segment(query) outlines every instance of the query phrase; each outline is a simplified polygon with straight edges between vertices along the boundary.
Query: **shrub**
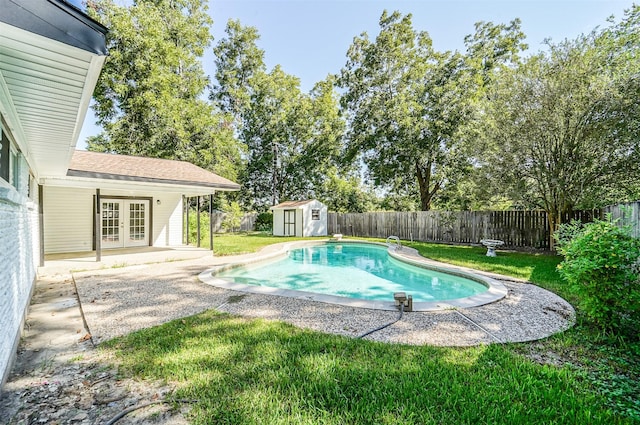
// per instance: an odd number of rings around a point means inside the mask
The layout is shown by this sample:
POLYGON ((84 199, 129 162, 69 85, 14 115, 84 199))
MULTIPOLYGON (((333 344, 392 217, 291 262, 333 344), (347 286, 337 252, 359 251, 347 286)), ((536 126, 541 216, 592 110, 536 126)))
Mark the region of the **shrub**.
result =
POLYGON ((272 231, 273 223, 273 214, 270 212, 264 212, 258 214, 255 221, 255 230, 260 231, 272 231))
POLYGON ((229 204, 229 205, 225 210, 225 215, 223 219, 222 226, 224 230, 232 232, 240 229, 241 221, 244 214, 238 202, 234 201, 229 204))
POLYGON ((558 267, 560 274, 572 287, 579 299, 579 307, 588 319, 604 330, 622 334, 629 332, 630 336, 640 323, 640 240, 632 237, 629 227, 618 227, 615 222, 597 220, 583 226, 572 223, 562 226, 557 233, 558 251, 564 255, 564 260, 558 267))

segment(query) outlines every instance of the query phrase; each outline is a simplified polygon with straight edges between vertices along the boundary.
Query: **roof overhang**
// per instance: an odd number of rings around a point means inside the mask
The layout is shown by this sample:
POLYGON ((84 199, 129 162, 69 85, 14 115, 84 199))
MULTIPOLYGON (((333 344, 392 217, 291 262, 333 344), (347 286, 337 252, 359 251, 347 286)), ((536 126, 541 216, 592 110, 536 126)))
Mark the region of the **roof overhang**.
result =
POLYGON ((304 209, 310 205, 315 203, 315 204, 319 203, 322 204, 322 203, 314 199, 310 200, 300 201, 289 201, 278 204, 270 207, 269 210, 291 210, 304 209))
POLYGON ((69 169, 66 176, 73 177, 80 177, 92 179, 127 182, 128 183, 134 182, 159 184, 168 186, 177 185, 188 187, 196 187, 211 188, 217 190, 236 191, 240 189, 239 184, 226 184, 190 181, 167 179, 113 174, 88 172, 69 169))
POLYGON ((190 184, 183 182, 163 182, 158 179, 145 181, 138 179, 104 179, 91 177, 73 176, 65 176, 63 177, 47 177, 43 179, 42 184, 49 186, 96 189, 107 190, 127 191, 137 195, 141 192, 160 191, 167 193, 178 193, 187 196, 199 196, 211 194, 220 191, 233 191, 238 190, 238 187, 230 188, 219 185, 215 187, 206 185, 190 184))
POLYGON ((64 176, 74 151, 93 92, 106 57, 105 28, 66 3, 53 0, 0 0, 0 100, 0 110, 16 143, 38 179, 47 176, 64 176))

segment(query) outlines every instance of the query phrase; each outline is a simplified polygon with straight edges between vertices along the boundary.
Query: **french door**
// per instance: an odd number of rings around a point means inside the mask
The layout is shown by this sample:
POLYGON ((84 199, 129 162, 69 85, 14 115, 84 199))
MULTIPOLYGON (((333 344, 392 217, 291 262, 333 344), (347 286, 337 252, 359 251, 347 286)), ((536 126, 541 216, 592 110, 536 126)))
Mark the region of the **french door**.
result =
POLYGON ((121 248, 141 246, 147 246, 149 243, 148 235, 149 211, 149 201, 145 200, 131 200, 103 199, 101 202, 101 245, 103 249, 116 248, 121 248))
POLYGON ((284 236, 295 236, 296 220, 295 221, 296 215, 296 210, 284 210, 284 236))

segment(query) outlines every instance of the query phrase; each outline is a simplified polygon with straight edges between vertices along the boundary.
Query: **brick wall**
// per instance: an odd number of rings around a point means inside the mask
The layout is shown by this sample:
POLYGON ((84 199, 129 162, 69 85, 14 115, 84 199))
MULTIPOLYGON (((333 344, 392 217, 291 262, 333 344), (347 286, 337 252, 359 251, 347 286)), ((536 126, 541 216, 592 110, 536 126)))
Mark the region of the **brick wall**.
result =
POLYGON ((37 224, 37 190, 30 200, 28 196, 29 172, 26 162, 20 157, 20 178, 16 189, 9 186, 5 181, 0 181, 0 376, 2 384, 5 382, 14 358, 35 282, 38 246, 39 242, 37 224))

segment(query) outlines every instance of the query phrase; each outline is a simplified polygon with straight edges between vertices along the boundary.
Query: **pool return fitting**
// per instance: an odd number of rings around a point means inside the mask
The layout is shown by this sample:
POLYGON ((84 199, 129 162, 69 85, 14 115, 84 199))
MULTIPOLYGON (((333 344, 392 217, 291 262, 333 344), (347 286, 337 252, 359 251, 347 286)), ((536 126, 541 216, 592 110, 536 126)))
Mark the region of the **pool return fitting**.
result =
POLYGON ((398 292, 394 293, 394 297, 395 305, 400 309, 400 313, 397 319, 379 327, 366 332, 356 337, 360 339, 373 333, 377 332, 390 326, 402 319, 404 311, 412 312, 413 307, 413 301, 411 295, 407 296, 405 292, 398 292))

